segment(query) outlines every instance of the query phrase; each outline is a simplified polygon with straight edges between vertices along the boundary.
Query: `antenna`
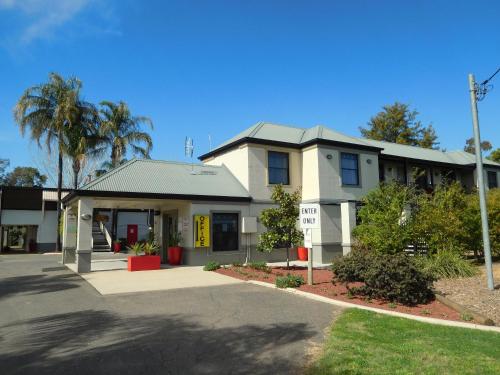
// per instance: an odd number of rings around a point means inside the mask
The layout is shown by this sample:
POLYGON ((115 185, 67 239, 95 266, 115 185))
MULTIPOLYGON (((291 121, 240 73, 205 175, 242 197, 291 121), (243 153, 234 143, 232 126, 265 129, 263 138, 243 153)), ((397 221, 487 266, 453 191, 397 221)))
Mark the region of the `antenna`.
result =
POLYGON ((194 147, 193 141, 191 137, 186 137, 185 140, 185 156, 191 158, 191 174, 195 174, 194 169, 194 165, 192 160, 194 147))
POLYGON ((210 151, 212 151, 212 141, 211 136, 212 135, 208 134, 209 150, 210 151))

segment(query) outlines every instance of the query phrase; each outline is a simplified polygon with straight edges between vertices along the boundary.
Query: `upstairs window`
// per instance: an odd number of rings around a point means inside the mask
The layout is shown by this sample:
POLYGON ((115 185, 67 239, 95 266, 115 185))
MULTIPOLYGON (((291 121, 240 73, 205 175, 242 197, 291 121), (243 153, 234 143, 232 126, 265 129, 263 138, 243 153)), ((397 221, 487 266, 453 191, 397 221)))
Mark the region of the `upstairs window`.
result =
POLYGON ((497 172, 493 171, 488 171, 487 174, 488 181, 488 185, 489 189, 493 189, 498 187, 497 174, 497 172))
POLYGON ((342 185, 353 186, 359 186, 359 157, 357 154, 345 153, 341 153, 341 173, 342 185))
POLYGON ((289 154, 281 152, 269 151, 268 154, 268 180, 269 184, 278 184, 289 185, 289 154))

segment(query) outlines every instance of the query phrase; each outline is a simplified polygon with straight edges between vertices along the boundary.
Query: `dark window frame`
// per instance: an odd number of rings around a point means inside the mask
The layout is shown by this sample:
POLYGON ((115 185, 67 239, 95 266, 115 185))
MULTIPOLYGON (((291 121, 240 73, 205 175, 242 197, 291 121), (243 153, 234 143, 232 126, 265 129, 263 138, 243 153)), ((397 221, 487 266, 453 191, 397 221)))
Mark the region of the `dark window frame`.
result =
MULTIPOLYGON (((210 213, 211 219, 210 227, 211 239, 211 248, 212 252, 220 253, 239 252, 241 246, 240 242, 241 238, 240 231, 241 213, 238 211, 213 211, 210 213), (236 249, 221 249, 216 247, 215 238, 216 238, 215 231, 215 224, 216 226, 215 217, 215 216, 219 215, 236 215, 236 249)), ((227 240, 222 242, 228 242, 227 240)))
POLYGON ((342 186, 351 187, 359 187, 361 186, 360 165, 360 158, 359 154, 355 153, 345 152, 341 152, 340 155, 340 171, 342 186), (356 157, 356 167, 355 169, 351 168, 345 168, 343 165, 343 156, 346 155, 351 155, 356 157), (357 183, 355 184, 346 183, 344 177, 344 170, 351 171, 356 171, 356 177, 357 183))
POLYGON ((498 179, 497 172, 495 171, 487 171, 487 178, 488 188, 491 189, 498 188, 498 179), (493 179, 492 177, 493 175, 493 179))
POLYGON ((286 152, 275 151, 269 150, 267 153, 267 162, 268 184, 270 185, 290 185, 290 154, 286 152), (286 156, 286 168, 272 167, 270 165, 271 155, 275 154, 274 155, 286 156), (271 169, 284 170, 286 169, 286 182, 279 182, 271 181, 271 169))

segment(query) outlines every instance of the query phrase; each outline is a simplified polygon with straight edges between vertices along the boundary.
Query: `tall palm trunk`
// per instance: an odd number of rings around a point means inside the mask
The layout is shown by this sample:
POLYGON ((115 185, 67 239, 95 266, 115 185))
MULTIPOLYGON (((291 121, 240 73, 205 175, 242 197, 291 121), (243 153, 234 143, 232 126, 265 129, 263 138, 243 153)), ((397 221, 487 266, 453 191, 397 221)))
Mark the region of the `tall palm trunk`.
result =
POLYGON ((118 148, 115 144, 113 147, 112 145, 111 158, 112 167, 115 168, 119 165, 120 161, 120 157, 118 148))
MULTIPOLYGON (((63 156, 61 146, 59 146, 58 163, 58 172, 57 195, 57 221, 58 225, 56 226, 57 230, 56 245, 56 252, 61 251, 61 237, 59 228, 61 220, 61 205, 62 185, 63 163, 63 156)), ((61 141, 61 131, 59 134, 60 143, 61 141)))
POLYGON ((78 176, 80 172, 80 161, 77 159, 79 158, 74 158, 73 161, 73 167, 72 165, 73 173, 73 188, 76 190, 78 187, 78 176))

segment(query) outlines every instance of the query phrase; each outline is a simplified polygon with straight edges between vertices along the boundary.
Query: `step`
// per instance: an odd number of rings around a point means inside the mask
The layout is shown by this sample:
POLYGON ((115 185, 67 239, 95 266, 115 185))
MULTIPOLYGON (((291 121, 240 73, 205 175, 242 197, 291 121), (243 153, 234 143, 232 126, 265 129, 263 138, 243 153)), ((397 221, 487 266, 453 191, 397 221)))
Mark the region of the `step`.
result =
POLYGON ((110 248, 109 246, 95 246, 91 249, 95 250, 99 250, 97 251, 104 250, 108 250, 109 252, 110 248))

